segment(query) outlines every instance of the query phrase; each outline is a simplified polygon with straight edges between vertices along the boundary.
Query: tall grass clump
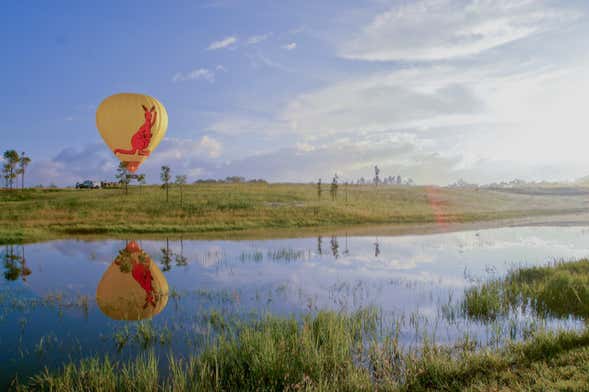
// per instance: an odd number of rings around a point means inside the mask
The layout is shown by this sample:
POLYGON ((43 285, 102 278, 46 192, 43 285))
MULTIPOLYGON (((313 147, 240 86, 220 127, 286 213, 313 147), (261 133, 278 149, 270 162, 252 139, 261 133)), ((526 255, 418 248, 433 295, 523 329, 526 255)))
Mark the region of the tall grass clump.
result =
POLYGON ((207 390, 289 390, 304 389, 309 387, 331 389, 337 386, 343 389, 353 390, 357 387, 366 384, 370 377, 366 369, 356 366, 361 359, 364 338, 375 330, 375 313, 365 312, 356 313, 350 317, 331 312, 319 312, 314 318, 307 316, 300 325, 296 319, 283 319, 268 317, 240 331, 235 335, 222 337, 211 347, 194 360, 193 369, 197 369, 201 387, 207 390))
POLYGON ((583 259, 572 262, 558 262, 543 266, 514 269, 506 277, 487 282, 480 286, 471 288, 466 291, 462 306, 466 315, 476 319, 493 320, 499 317, 505 317, 511 309, 520 308, 525 311, 530 310, 537 316, 563 318, 574 317, 586 320, 589 316, 589 260, 583 259))
POLYGON ((398 344, 400 329, 395 327, 385 335, 383 340, 374 339, 380 321, 378 312, 370 309, 350 314, 323 312, 297 320, 268 316, 251 324, 237 325, 233 331, 228 328, 199 355, 181 359, 170 354, 166 366, 161 366, 153 351, 126 362, 113 362, 107 358, 91 358, 65 365, 57 371, 46 370, 22 383, 14 382, 13 389, 23 391, 299 391, 372 391, 539 390, 589 390, 589 328, 582 332, 540 332, 523 342, 511 342, 500 348, 479 347, 468 339, 453 346, 438 346, 426 338, 411 350, 401 350, 398 344))

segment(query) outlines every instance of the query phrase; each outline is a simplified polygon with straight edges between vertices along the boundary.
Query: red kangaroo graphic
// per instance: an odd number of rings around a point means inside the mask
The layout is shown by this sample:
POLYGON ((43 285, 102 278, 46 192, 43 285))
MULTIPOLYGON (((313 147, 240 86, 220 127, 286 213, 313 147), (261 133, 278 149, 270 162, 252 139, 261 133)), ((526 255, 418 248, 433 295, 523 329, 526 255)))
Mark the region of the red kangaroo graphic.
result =
POLYGON ((122 149, 115 149, 114 153, 127 154, 132 155, 136 153, 142 156, 148 156, 151 152, 146 148, 148 147, 152 137, 151 129, 155 123, 157 116, 154 105, 149 110, 143 105, 141 105, 144 111, 145 121, 133 135, 131 139, 131 144, 132 148, 128 150, 122 149))

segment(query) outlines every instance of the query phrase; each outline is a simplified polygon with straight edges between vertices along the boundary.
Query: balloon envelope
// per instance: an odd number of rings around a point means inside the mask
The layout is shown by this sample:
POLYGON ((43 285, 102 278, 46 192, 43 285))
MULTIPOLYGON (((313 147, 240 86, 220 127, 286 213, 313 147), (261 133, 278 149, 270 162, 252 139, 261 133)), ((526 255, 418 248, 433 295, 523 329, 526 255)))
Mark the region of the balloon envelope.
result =
POLYGON ((161 312, 167 304, 169 290, 167 280, 157 266, 146 253, 142 251, 136 243, 132 240, 124 250, 120 251, 119 255, 104 273, 97 287, 96 297, 98 305, 102 312, 109 317, 116 320, 140 320, 154 316, 161 312))
POLYGON ((165 107, 156 99, 147 95, 126 93, 112 95, 101 102, 96 113, 96 125, 103 139, 111 150, 130 172, 135 172, 138 168, 158 145, 164 136, 168 125, 168 117, 165 107))

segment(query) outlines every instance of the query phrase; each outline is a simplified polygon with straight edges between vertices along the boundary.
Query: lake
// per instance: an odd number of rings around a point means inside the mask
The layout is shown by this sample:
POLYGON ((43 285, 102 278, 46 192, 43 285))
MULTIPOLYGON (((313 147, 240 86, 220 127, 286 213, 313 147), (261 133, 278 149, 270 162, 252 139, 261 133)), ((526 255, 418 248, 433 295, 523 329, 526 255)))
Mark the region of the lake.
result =
POLYGON ((401 345, 416 345, 425 334, 438 343, 450 344, 467 333, 483 345, 497 344, 504 335, 517 339, 534 328, 573 329, 582 327, 584 322, 572 316, 561 318, 539 317, 524 308, 506 318, 490 321, 471 319, 460 311, 460 302, 466 289, 487 280, 503 276, 514 267, 546 264, 553 261, 579 258, 589 256, 589 227, 512 227, 422 235, 388 236, 349 236, 230 241, 222 240, 109 240, 93 241, 63 240, 25 245, 4 246, 1 250, 4 271, 0 289, 0 356, 3 366, 0 384, 5 385, 18 373, 20 380, 46 366, 58 366, 64 362, 95 354, 107 354, 114 359, 126 359, 146 350, 153 350, 163 358, 169 353, 186 354, 197 352, 214 334, 215 320, 251 320, 267 314, 295 317, 325 309, 349 312, 373 306, 381 311, 381 329, 398 328, 401 345))

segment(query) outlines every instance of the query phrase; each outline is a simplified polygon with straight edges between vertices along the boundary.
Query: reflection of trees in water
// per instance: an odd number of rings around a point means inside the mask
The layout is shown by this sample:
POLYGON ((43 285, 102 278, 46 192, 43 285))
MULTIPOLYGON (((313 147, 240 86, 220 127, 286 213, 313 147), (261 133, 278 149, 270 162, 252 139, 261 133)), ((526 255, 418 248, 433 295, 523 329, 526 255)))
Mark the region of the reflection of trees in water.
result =
POLYGON ((333 256, 337 259, 339 256, 339 244, 336 236, 332 236, 330 241, 331 249, 333 256))
POLYGON ((321 255, 323 254, 322 247, 322 236, 318 236, 317 241, 317 251, 319 255, 321 255))
POLYGON ((7 245, 3 254, 2 253, 2 258, 5 270, 4 274, 5 280, 14 281, 20 277, 24 282, 32 272, 27 266, 24 251, 24 246, 7 245), (20 254, 17 253, 20 247, 20 254))
POLYGON ((183 254, 183 240, 181 239, 179 240, 180 244, 180 252, 174 252, 170 248, 169 239, 166 238, 165 246, 160 249, 161 251, 160 262, 162 266, 162 271, 165 272, 171 270, 173 261, 176 266, 187 266, 188 262, 187 258, 183 254))
POLYGON ((172 252, 169 247, 169 239, 166 239, 166 246, 161 248, 161 257, 160 261, 162 266, 162 271, 165 272, 170 270, 171 268, 172 256, 172 252))
POLYGON ((183 241, 184 240, 180 239, 180 253, 177 253, 175 254, 175 258, 176 266, 185 266, 189 263, 187 263, 187 259, 183 254, 183 241))

